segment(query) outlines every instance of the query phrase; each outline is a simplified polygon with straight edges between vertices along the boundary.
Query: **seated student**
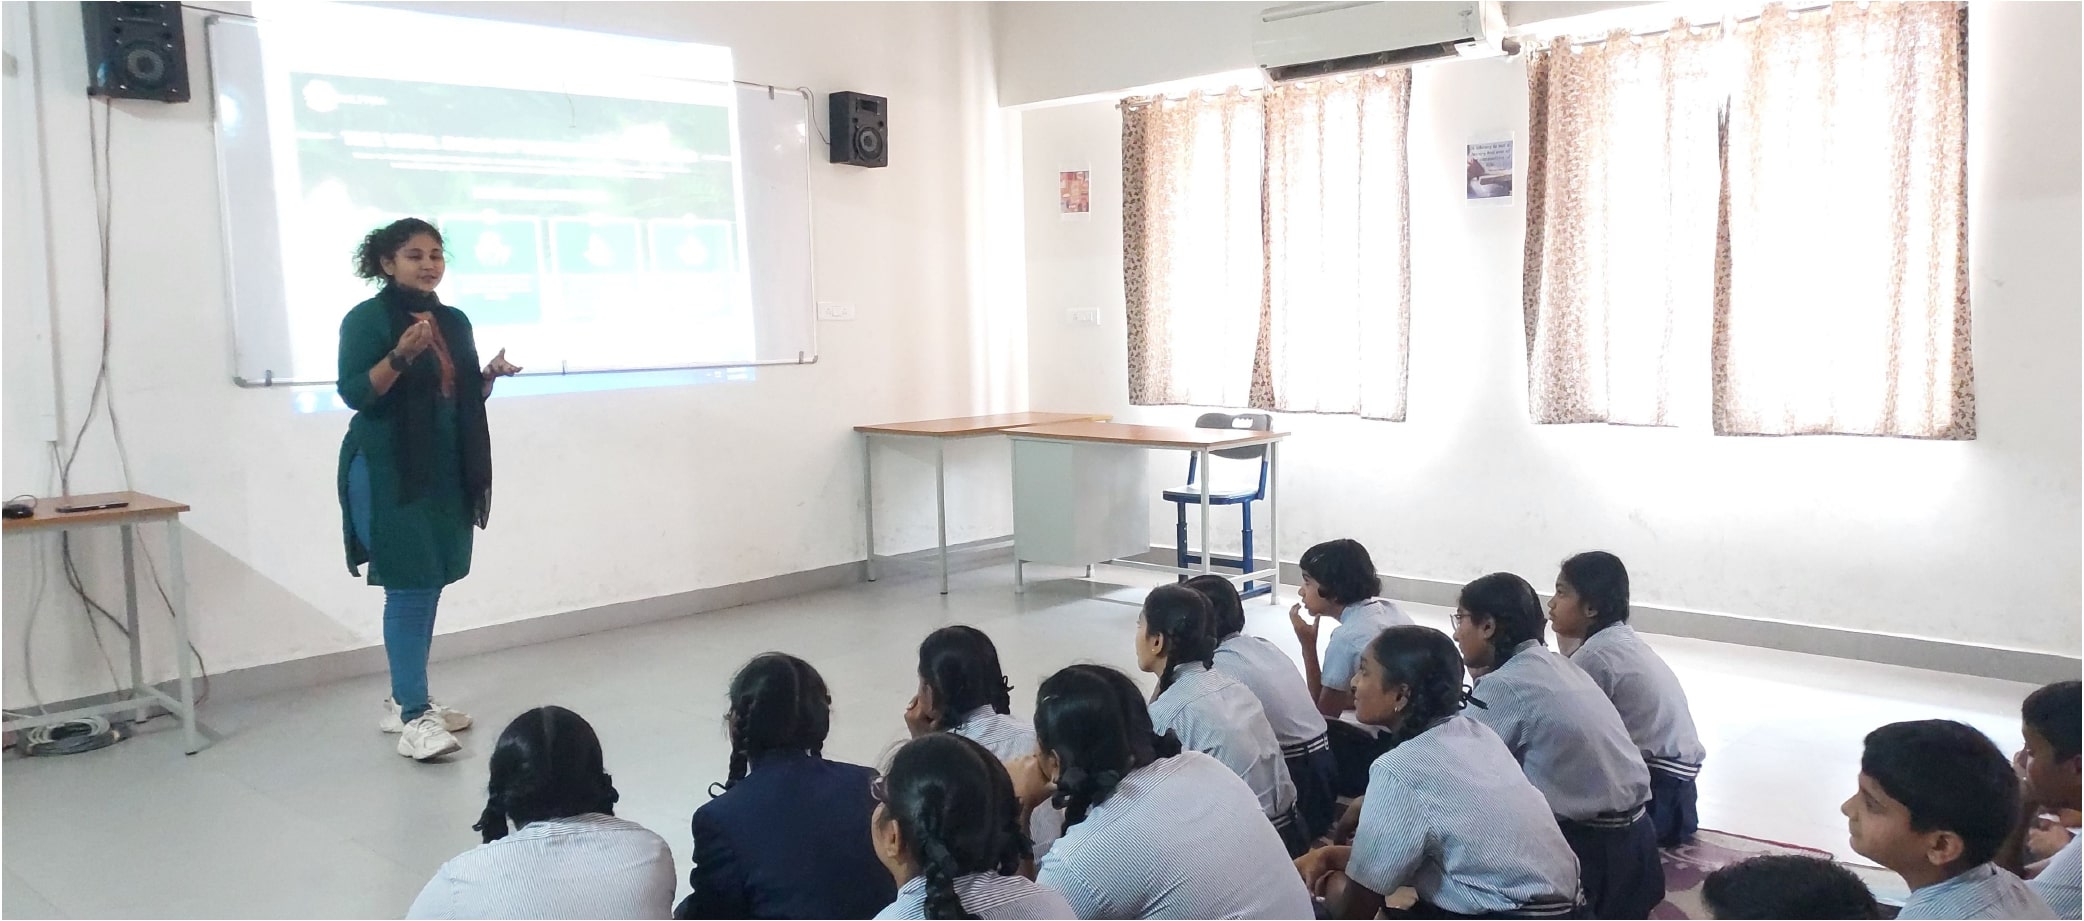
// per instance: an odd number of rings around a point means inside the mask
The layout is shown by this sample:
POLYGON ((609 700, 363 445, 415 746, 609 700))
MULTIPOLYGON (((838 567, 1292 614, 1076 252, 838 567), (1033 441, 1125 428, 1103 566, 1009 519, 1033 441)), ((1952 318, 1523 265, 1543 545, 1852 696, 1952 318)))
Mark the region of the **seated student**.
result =
POLYGON ((1580 914, 1577 860, 1550 813, 1544 796, 1533 787, 1496 733, 1464 713, 1463 662, 1452 642, 1433 628, 1400 625, 1383 631, 1367 649, 1354 684, 1356 715, 1366 723, 1386 728, 1391 747, 1374 765, 1352 846, 1319 848, 1295 862, 1300 873, 1320 889, 1336 871, 1351 881, 1329 905, 1335 917, 1372 918, 1387 895, 1406 885, 1415 888, 1420 904, 1400 914, 1415 917, 1572 917, 1580 914))
POLYGON ((1308 840, 1294 812, 1296 790, 1263 709, 1248 687, 1210 667, 1216 645, 1208 600, 1197 591, 1176 583, 1158 586, 1148 594, 1137 621, 1136 652, 1140 669, 1159 676, 1158 688, 1148 709, 1155 731, 1174 733, 1186 749, 1213 756, 1250 785, 1268 819, 1274 823, 1292 856, 1300 854, 1308 840))
POLYGON ((875 805, 870 792, 872 768, 823 759, 821 752, 829 731, 831 702, 825 681, 809 664, 793 656, 772 652, 755 657, 735 675, 730 685, 728 723, 732 749, 727 780, 711 787, 712 800, 698 808, 692 819, 695 865, 689 879, 693 890, 676 911, 676 918, 869 918, 893 900, 896 888, 865 833, 875 805))
POLYGON ((1337 539, 1312 546, 1297 562, 1303 576, 1299 602, 1288 613, 1301 649, 1306 684, 1321 715, 1330 719, 1327 738, 1339 770, 1338 796, 1359 796, 1364 793, 1371 764, 1387 747, 1386 739, 1353 721, 1337 719, 1351 709, 1351 683, 1364 649, 1383 628, 1414 623, 1395 604, 1380 598, 1381 584, 1369 554, 1361 544, 1350 539, 1337 539), (1320 661, 1317 644, 1320 620, 1330 616, 1338 621, 1320 661), (1313 619, 1305 621, 1300 614, 1306 609, 1313 619))
POLYGON ((1568 659, 1589 675, 1612 702, 1651 773, 1650 815, 1660 846, 1673 848, 1692 838, 1697 831, 1696 780, 1706 754, 1698 736, 1684 690, 1674 672, 1629 625, 1629 577, 1619 557, 1596 550, 1574 556, 1562 564, 1548 613, 1558 637, 1580 641, 1568 659))
MULTIPOLYGON (((2029 828, 2042 809, 2073 810, 2084 806, 2084 790, 2080 790, 2080 774, 2084 774, 2084 759, 2080 759, 2080 681, 2072 680, 2046 685, 2027 697, 2022 706, 2022 728, 2026 746, 2026 773, 2030 804, 2021 811, 2029 828)), ((2040 896, 2058 918, 2077 919, 2080 911, 2080 874, 2084 874, 2080 861, 2078 838, 2073 836, 2027 883, 2040 896)))
POLYGON ((1703 901, 1716 921, 1768 921, 1772 919, 1880 919, 1880 907, 1866 884, 1849 870, 1828 859, 1790 854, 1776 854, 1752 858, 1718 868, 1705 879, 1701 893, 1703 901))
POLYGON ((1214 574, 1190 578, 1185 585, 1201 593, 1212 605, 1214 632, 1218 640, 1211 668, 1245 685, 1257 698, 1278 743, 1296 793, 1296 811, 1306 839, 1314 840, 1328 834, 1337 810, 1337 769, 1326 736, 1327 722, 1310 697, 1308 687, 1293 660, 1269 640, 1244 633, 1245 620, 1241 597, 1229 579, 1214 574))
POLYGON ((1311 918, 1311 898, 1289 863, 1280 836, 1265 818, 1251 789, 1230 770, 1208 755, 1181 750, 1176 737, 1155 735, 1140 689, 1125 675, 1102 665, 1071 665, 1041 684, 1035 717, 1039 753, 1009 766, 1024 810, 1052 800, 1065 813, 1063 836, 1040 859, 1036 881, 1063 894, 1078 919, 1188 918, 1311 918))
POLYGON ((1474 688, 1472 717, 1492 727, 1523 767, 1529 780, 1542 792, 1579 862, 1583 895, 1593 916, 1607 919, 1644 918, 1664 898, 1665 886, 1657 840, 1645 807, 1650 797, 1650 775, 1616 708, 1586 674, 1544 644, 1544 620, 1537 594, 1525 580, 1508 573, 1496 573, 1473 581, 1462 588, 1454 618, 1454 638, 1470 670, 1484 672, 1474 688))
POLYGON ((1848 820, 1850 844, 1857 853, 1902 876, 1913 892, 1896 917, 1903 919, 2041 919, 2054 917, 2044 900, 2016 876, 1992 863, 2012 830, 2019 810, 2019 781, 2007 759, 1985 735, 1964 724, 1944 719, 1889 724, 1867 734, 1856 791, 1840 808, 1848 820))
POLYGON ((920 644, 918 658, 919 689, 905 710, 904 719, 914 740, 934 731, 948 731, 979 743, 1004 762, 1034 753, 1034 730, 1025 720, 1011 715, 1011 685, 1003 673, 995 646, 987 635, 973 627, 958 625, 936 629, 920 644))
POLYGON ((887 772, 871 785, 877 806, 870 826, 877 854, 898 885, 896 900, 875 917, 879 919, 986 919, 1071 918, 1074 911, 1061 895, 1020 874, 1033 854, 1020 822, 1020 807, 1004 764, 981 744, 954 733, 931 733, 905 744, 892 756, 887 772))
POLYGON ((664 839, 646 828, 612 815, 618 795, 605 768, 601 746, 593 729, 581 716, 559 706, 532 709, 513 720, 503 731, 489 760, 488 804, 475 827, 485 843, 446 862, 410 906, 407 918, 668 918, 674 887, 673 857, 664 839))

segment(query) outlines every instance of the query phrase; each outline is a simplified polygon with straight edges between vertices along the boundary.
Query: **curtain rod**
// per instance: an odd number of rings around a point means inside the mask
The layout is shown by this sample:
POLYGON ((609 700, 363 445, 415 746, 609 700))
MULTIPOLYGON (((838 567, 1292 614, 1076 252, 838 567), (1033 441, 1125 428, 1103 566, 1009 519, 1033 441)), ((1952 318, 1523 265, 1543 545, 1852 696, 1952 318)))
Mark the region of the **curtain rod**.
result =
MULTIPOLYGON (((1626 31, 1614 29, 1580 40, 1577 35, 1594 35, 1588 32, 1561 32, 1544 35, 1537 30, 1519 34, 1529 40, 1522 43, 1523 48, 1530 51, 1548 50, 1547 45, 1557 39, 1562 39, 1574 46, 1600 45, 1613 40, 1612 31, 1626 31)), ((1679 29, 1698 30, 1755 22, 1765 17, 1765 11, 1761 10, 1758 14, 1725 18, 1708 22, 1698 23, 1678 19, 1685 25, 1638 32, 1629 32, 1625 37, 1631 40, 1667 35, 1679 29)), ((1786 12, 1792 17, 1805 13, 1828 9, 1835 4, 1830 0, 1810 0, 1802 3, 1785 5, 1786 12)), ((1958 0, 1953 5, 1958 10, 1965 10, 1969 4, 1964 0, 1958 0)), ((1868 5, 1867 0, 1860 0, 1859 5, 1863 8, 1868 5)))

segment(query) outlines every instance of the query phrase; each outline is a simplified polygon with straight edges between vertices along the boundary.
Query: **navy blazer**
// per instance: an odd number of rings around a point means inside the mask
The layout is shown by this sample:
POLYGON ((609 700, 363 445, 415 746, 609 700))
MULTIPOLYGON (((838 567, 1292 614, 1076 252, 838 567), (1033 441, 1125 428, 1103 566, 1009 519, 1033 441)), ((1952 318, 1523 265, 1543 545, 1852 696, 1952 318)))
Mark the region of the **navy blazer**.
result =
POLYGON ((896 884, 873 850, 870 827, 874 805, 869 786, 876 772, 868 767, 816 758, 801 752, 769 752, 752 759, 748 774, 736 785, 697 809, 692 820, 695 865, 689 877, 693 891, 676 910, 675 918, 811 918, 870 919, 895 899, 896 884))

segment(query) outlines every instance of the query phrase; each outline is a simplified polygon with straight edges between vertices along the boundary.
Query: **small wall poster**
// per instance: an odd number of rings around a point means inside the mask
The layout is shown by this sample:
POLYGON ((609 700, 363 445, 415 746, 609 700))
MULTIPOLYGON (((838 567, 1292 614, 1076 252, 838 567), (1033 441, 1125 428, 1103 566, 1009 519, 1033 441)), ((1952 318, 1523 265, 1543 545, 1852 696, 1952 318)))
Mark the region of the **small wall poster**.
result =
POLYGON ((1505 140, 1467 144, 1466 182, 1466 198, 1470 200, 1508 198, 1513 195, 1513 172, 1514 140, 1505 140))
POLYGON ((1069 220, 1089 215, 1091 210, 1090 170, 1068 170, 1059 172, 1060 202, 1060 215, 1069 220))

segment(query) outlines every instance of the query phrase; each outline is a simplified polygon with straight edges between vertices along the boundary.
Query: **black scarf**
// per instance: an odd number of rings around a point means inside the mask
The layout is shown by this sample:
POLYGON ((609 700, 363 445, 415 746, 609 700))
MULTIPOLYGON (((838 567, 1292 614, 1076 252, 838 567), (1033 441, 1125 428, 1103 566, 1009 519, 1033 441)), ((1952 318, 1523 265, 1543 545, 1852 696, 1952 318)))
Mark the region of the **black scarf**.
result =
MULTIPOLYGON (((416 312, 431 314, 449 351, 456 378, 454 382, 462 479, 473 523, 483 529, 489 520, 492 478, 489 433, 485 408, 485 395, 473 338, 460 313, 443 304, 430 292, 418 292, 389 283, 380 294, 391 322, 391 335, 394 342, 410 328, 416 312)), ((390 389, 397 403, 398 423, 394 429, 394 456, 403 502, 419 500, 432 476, 434 427, 437 401, 441 399, 440 362, 431 347, 415 358, 390 389)))

